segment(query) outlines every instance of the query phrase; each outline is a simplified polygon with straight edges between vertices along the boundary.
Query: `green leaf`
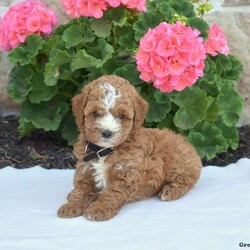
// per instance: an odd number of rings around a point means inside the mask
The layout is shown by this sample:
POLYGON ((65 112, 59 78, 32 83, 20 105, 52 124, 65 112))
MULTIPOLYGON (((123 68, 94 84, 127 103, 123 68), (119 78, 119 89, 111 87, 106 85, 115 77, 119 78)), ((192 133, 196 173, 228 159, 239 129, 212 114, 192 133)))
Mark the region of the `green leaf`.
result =
POLYGON ((70 114, 67 114, 65 118, 64 118, 62 122, 62 126, 61 130, 62 138, 66 140, 68 143, 68 145, 73 145, 76 141, 79 134, 75 121, 75 119, 72 113, 68 113, 70 114))
POLYGON ((66 48, 70 48, 79 44, 79 43, 83 42, 83 37, 85 30, 85 25, 83 23, 79 23, 71 26, 64 31, 62 38, 65 42, 66 44, 66 48))
POLYGON ((178 94, 173 100, 174 103, 180 107, 178 111, 176 113, 174 119, 174 123, 177 127, 182 129, 185 130, 189 129, 193 127, 200 121, 204 119, 207 108, 208 102, 207 97, 205 92, 200 89, 196 87, 192 87, 194 88, 187 88, 183 91, 179 93, 178 94))
POLYGON ((205 81, 209 83, 209 84, 213 84, 216 85, 216 89, 219 89, 220 91, 220 87, 219 84, 221 80, 220 77, 217 67, 216 63, 214 61, 214 57, 209 57, 205 60, 205 64, 206 66, 204 70, 204 76, 201 78, 199 78, 203 80, 201 81, 205 81))
POLYGON ((46 41, 42 49, 41 48, 41 53, 47 55, 49 55, 52 49, 56 46, 57 46, 61 39, 61 37, 57 35, 53 35, 49 37, 46 41))
POLYGON ((126 64, 121 67, 117 69, 112 73, 115 75, 117 75, 126 79, 130 82, 131 85, 136 86, 144 82, 138 77, 140 76, 139 72, 138 72, 135 64, 126 64))
POLYGON ((29 96, 28 96, 31 103, 39 104, 40 103, 43 101, 49 101, 52 97, 56 95, 58 91, 58 87, 56 86, 54 86, 50 87, 45 85, 44 81, 44 77, 42 73, 42 72, 34 74, 34 75, 31 81, 32 83, 32 89, 29 94, 29 96))
POLYGON ((23 103, 26 99, 29 93, 32 88, 32 84, 31 81, 33 74, 31 67, 27 66, 15 66, 12 70, 9 75, 10 79, 7 86, 7 92, 9 96, 11 96, 16 103, 23 103))
POLYGON ((71 107, 70 103, 62 101, 59 101, 58 104, 60 106, 61 112, 62 114, 66 114, 71 108, 71 107))
POLYGON ((120 67, 120 63, 118 59, 116 59, 118 58, 114 56, 108 60, 101 68, 102 69, 90 69, 92 70, 90 71, 94 70, 98 70, 100 73, 100 70, 102 71, 102 74, 113 74, 114 71, 120 67))
POLYGON ((165 1, 163 2, 160 1, 160 3, 157 3, 156 6, 159 11, 160 11, 162 16, 164 16, 164 20, 161 21, 163 21, 170 22, 172 19, 174 14, 176 14, 176 12, 171 6, 170 2, 165 1))
POLYGON ((169 94, 158 91, 160 90, 155 90, 154 92, 154 96, 157 103, 162 104, 168 103, 170 104, 169 94))
POLYGON ((44 80, 46 85, 49 86, 53 86, 57 84, 57 80, 59 79, 59 73, 60 75, 59 68, 60 66, 71 61, 72 60, 72 56, 65 51, 62 51, 58 49, 51 53, 49 61, 46 65, 44 74, 45 72, 44 80))
POLYGON ((135 51, 134 50, 136 45, 135 42, 134 35, 134 31, 130 31, 132 32, 129 32, 124 35, 118 37, 118 41, 116 42, 120 45, 120 49, 125 52, 135 51))
POLYGON ((216 97, 220 94, 220 90, 219 83, 220 85, 220 80, 216 81, 209 81, 203 78, 202 79, 200 78, 197 83, 199 87, 203 90, 209 95, 215 97, 216 97))
POLYGON ((85 49, 79 50, 72 62, 71 65, 71 67, 73 71, 81 68, 90 68, 92 67, 99 68, 105 64, 112 56, 114 52, 114 48, 103 39, 99 39, 98 42, 97 52, 100 54, 99 58, 97 58, 87 53, 87 52, 85 49))
POLYGON ((222 118, 225 125, 230 127, 235 125, 239 120, 242 109, 243 103, 242 99, 238 93, 234 88, 233 86, 226 85, 222 87, 221 95, 218 98, 218 105, 220 110, 220 114, 222 118))
POLYGON ((207 122, 203 122, 205 123, 200 123, 194 128, 190 131, 190 133, 187 137, 188 140, 196 149, 201 158, 207 157, 205 158, 210 159, 211 159, 215 157, 218 152, 222 152, 226 150, 228 146, 226 141, 222 135, 220 129, 214 126, 211 123, 207 122))
POLYGON ((43 47, 44 41, 40 36, 36 35, 28 35, 26 39, 25 44, 20 45, 11 51, 8 56, 11 63, 15 64, 16 63, 17 63, 23 66, 29 64, 34 57, 38 54, 40 49, 43 47))
POLYGON ((206 98, 208 99, 208 107, 206 111, 205 119, 212 122, 216 121, 219 114, 219 107, 217 101, 217 99, 215 98, 210 97, 206 98))
POLYGON ((71 68, 73 71, 78 69, 85 68, 97 67, 98 69, 101 65, 101 60, 94 57, 88 54, 85 49, 79 50, 75 57, 72 61, 71 66, 71 68))
POLYGON ((227 70, 224 71, 222 75, 224 78, 233 80, 237 81, 239 80, 243 69, 243 65, 241 63, 235 56, 231 55, 229 55, 228 58, 230 61, 232 65, 231 69, 227 70))
POLYGON ((18 124, 19 122, 18 131, 21 137, 23 137, 28 134, 32 132, 36 129, 30 121, 24 118, 20 115, 19 117, 18 124))
POLYGON ((173 121, 173 115, 170 113, 168 113, 164 119, 162 121, 158 122, 157 127, 157 128, 161 129, 168 128, 174 130, 175 127, 173 121))
POLYGON ((155 99, 153 94, 150 95, 143 95, 143 96, 147 101, 149 104, 149 109, 145 119, 146 119, 147 122, 159 122, 164 119, 169 111, 170 111, 171 107, 170 103, 158 104, 155 99))
POLYGON ((56 131, 59 127, 62 119, 61 110, 60 106, 56 104, 58 103, 43 102, 39 104, 33 104, 28 101, 26 101, 22 106, 22 108, 20 114, 21 119, 26 123, 30 123, 35 127, 33 128, 43 129, 46 131, 56 131))
POLYGON ((10 52, 8 56, 9 60, 12 64, 19 63, 21 65, 25 65, 29 64, 31 60, 31 56, 30 55, 26 53, 25 48, 24 50, 23 46, 19 46, 17 47, 10 52))
POLYGON ((157 26, 161 21, 161 19, 160 15, 156 12, 148 12, 141 14, 138 19, 134 24, 133 27, 134 32, 135 30, 135 37, 136 41, 139 41, 147 32, 149 28, 153 28, 157 26))
POLYGON ((123 8, 119 7, 117 8, 110 8, 106 13, 105 11, 105 15, 109 21, 113 23, 116 26, 122 27, 125 26, 127 19, 127 10, 123 8))
POLYGON ((222 119, 218 119, 216 122, 217 127, 220 129, 223 136, 226 140, 229 147, 230 147, 234 150, 237 149, 239 141, 238 131, 236 127, 235 126, 229 127, 225 125, 222 119))
POLYGON ((190 2, 185 0, 179 0, 177 1, 170 1, 170 6, 180 15, 185 16, 191 18, 191 17, 195 17, 194 5, 190 2))
POLYGON ((111 22, 104 18, 100 18, 102 19, 91 19, 90 24, 91 29, 92 29, 96 36, 102 38, 106 38, 110 36, 111 30, 111 22))
POLYGON ((232 68, 232 64, 231 60, 227 56, 220 54, 219 54, 215 57, 215 61, 218 71, 219 69, 221 73, 224 71, 230 71, 232 68))

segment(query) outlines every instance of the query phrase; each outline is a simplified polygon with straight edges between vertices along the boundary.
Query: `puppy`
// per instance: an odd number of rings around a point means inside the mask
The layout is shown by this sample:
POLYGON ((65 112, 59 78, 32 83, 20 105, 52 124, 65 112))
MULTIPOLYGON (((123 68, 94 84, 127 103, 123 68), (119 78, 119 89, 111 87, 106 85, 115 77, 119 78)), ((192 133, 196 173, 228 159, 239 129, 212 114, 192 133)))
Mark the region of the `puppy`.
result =
POLYGON ((87 219, 100 221, 109 219, 116 215, 125 203, 145 199, 158 194, 161 200, 170 201, 180 198, 190 190, 197 181, 200 175, 202 164, 200 159, 193 147, 189 144, 183 136, 174 133, 167 129, 162 130, 145 128, 141 127, 148 108, 147 102, 139 96, 134 87, 125 79, 115 76, 103 76, 85 86, 81 93, 74 97, 72 101, 73 110, 80 133, 78 140, 74 147, 74 153, 77 159, 76 172, 74 178, 74 188, 67 197, 68 202, 59 208, 58 217, 69 218, 84 215, 87 219))

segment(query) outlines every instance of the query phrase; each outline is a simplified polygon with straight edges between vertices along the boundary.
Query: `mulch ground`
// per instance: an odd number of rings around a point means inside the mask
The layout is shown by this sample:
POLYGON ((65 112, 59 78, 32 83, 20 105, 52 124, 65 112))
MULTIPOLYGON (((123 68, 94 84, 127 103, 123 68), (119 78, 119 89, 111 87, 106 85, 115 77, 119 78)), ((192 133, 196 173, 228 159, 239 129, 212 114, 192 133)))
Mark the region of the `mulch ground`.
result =
MULTIPOLYGON (((39 165, 47 169, 58 168, 56 169, 75 168, 75 159, 72 152, 72 148, 67 146, 66 144, 58 139, 55 134, 41 131, 37 131, 21 139, 19 137, 17 129, 18 125, 17 117, 13 116, 0 116, 0 168, 11 166, 17 168, 25 168, 39 165)), ((250 158, 250 126, 245 126, 238 129, 240 140, 238 150, 229 150, 228 152, 217 155, 217 157, 209 161, 203 161, 203 166, 210 165, 225 166, 238 160, 244 157, 250 158)))

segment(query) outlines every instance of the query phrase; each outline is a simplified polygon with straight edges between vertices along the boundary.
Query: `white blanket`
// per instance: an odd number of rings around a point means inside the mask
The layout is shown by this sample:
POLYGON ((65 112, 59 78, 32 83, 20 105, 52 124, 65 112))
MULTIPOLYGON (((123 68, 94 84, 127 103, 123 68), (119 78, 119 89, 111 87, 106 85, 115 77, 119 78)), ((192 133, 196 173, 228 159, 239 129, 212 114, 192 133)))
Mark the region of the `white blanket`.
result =
POLYGON ((7 250, 65 250, 155 250, 173 250, 177 249, 194 250, 215 250, 246 249, 239 244, 250 244, 250 159, 241 159, 241 160, 224 168, 211 166, 203 168, 202 175, 195 188, 182 198, 172 202, 162 202, 156 197, 148 200, 125 205, 117 216, 106 222, 95 222, 89 221, 82 217, 71 219, 61 219, 56 216, 57 208, 64 203, 66 195, 72 188, 74 170, 47 170, 37 167, 21 170, 14 169, 9 167, 0 170, 0 250, 7 250))

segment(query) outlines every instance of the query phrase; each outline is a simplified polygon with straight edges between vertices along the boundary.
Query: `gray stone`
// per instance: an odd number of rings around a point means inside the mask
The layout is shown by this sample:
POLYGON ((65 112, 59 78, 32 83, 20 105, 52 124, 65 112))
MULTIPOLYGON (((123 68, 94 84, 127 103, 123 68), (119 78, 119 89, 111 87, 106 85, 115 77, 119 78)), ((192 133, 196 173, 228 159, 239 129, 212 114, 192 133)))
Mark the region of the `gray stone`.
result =
POLYGON ((250 5, 250 0, 224 0, 223 5, 224 6, 235 6, 246 5, 250 5))

